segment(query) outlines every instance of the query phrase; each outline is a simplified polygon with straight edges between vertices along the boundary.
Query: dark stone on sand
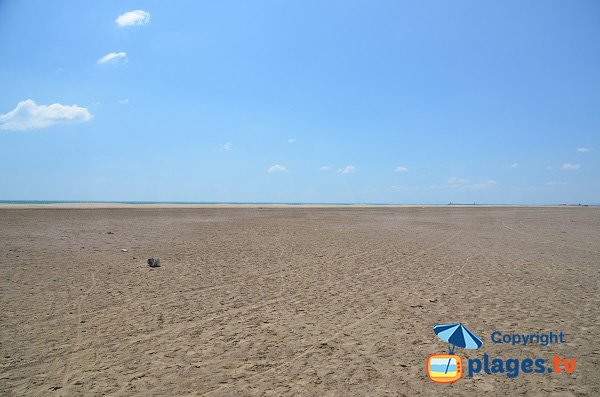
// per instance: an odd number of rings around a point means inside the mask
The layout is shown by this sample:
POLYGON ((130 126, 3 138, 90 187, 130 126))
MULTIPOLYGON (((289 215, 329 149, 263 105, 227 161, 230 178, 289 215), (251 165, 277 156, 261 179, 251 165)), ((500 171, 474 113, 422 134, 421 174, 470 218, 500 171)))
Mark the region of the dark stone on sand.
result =
POLYGON ((147 261, 148 265, 151 267, 160 267, 160 259, 158 258, 149 258, 147 261))

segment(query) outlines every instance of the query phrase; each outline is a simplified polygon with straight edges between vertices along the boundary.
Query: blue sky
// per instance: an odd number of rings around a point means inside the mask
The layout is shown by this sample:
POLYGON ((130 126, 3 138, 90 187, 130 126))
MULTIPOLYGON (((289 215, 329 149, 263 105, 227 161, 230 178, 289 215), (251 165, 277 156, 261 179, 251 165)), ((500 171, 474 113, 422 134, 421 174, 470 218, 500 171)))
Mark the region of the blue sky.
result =
POLYGON ((251 2, 165 1, 2 1, 0 11, 0 199, 299 202, 440 203, 457 202, 504 203, 600 203, 600 4, 596 1, 455 1, 255 1, 251 2))

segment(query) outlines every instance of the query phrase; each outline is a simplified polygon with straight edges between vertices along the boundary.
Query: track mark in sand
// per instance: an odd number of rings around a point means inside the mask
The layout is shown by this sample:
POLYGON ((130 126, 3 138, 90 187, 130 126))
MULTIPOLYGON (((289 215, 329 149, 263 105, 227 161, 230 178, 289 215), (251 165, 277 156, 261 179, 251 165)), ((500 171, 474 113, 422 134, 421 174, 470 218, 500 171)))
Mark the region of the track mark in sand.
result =
MULTIPOLYGON (((572 239, 568 239, 563 236, 559 236, 553 235, 547 236, 549 235, 543 236, 540 232, 539 235, 544 237, 545 238, 551 238, 559 243, 570 245, 574 247, 577 245, 571 244, 575 241, 572 239), (558 239, 556 240, 553 239, 558 239)), ((529 233, 535 236, 536 235, 535 234, 530 232, 527 227, 523 221, 519 221, 519 225, 521 226, 521 230, 526 233, 529 233)), ((583 243, 588 245, 593 244, 586 240, 582 240, 578 241, 583 243)), ((600 253, 600 251, 596 251, 592 250, 589 252, 596 253, 600 253)), ((586 247, 585 247, 581 247, 582 250, 591 249, 586 247)), ((537 237, 539 238, 539 236, 536 236, 537 237)), ((535 226, 534 229, 535 231, 535 226)))
MULTIPOLYGON (((369 267, 365 268, 362 272, 351 274, 338 281, 343 282, 348 280, 348 279, 363 275, 367 273, 373 273, 382 269, 387 265, 391 265, 401 263, 392 261, 386 264, 384 260, 381 264, 373 267, 369 267)), ((430 232, 403 240, 404 241, 399 242, 404 245, 423 238, 429 236, 433 235, 436 231, 430 231, 430 232)), ((381 247, 373 249, 365 251, 364 250, 364 254, 372 254, 379 251, 384 251, 386 248, 381 247)), ((404 254, 401 254, 397 247, 398 244, 394 244, 393 251, 396 255, 400 256, 404 256, 404 254)), ((409 254, 405 259, 416 256, 421 254, 421 252, 418 252, 414 254, 409 254)), ((436 248, 435 247, 444 243, 445 242, 441 242, 430 249, 436 248)), ((332 272, 328 272, 330 277, 332 272)), ((330 262, 331 265, 335 260, 330 262)), ((360 255, 359 253, 354 256, 360 255)))
MULTIPOLYGON (((300 291, 287 296, 286 297, 280 289, 280 294, 273 298, 259 303, 252 304, 230 309, 225 311, 214 312, 211 317, 205 317, 199 320, 188 322, 184 324, 178 323, 170 327, 164 327, 158 330, 128 339, 124 346, 126 347, 152 339, 171 332, 174 328, 178 328, 180 331, 196 327, 200 324, 207 324, 212 321, 225 318, 228 316, 233 317, 238 314, 259 310, 265 307, 280 303, 282 301, 301 295, 304 291, 300 291)), ((401 260, 389 263, 385 263, 377 266, 368 268, 358 273, 350 274, 340 279, 339 282, 344 282, 352 278, 355 278, 367 273, 371 273, 381 270, 386 266, 404 263, 410 258, 420 255, 446 243, 456 237, 461 232, 456 232, 454 235, 430 247, 404 257, 401 260)), ((360 256, 383 249, 379 248, 351 255, 341 259, 346 259, 360 256)), ((402 242, 405 243, 415 240, 417 238, 412 238, 402 242)), ((269 275, 276 275, 276 270, 269 275)), ((425 234, 430 235, 435 232, 425 234)), ((423 236, 417 237, 422 238, 423 236)))
MULTIPOLYGON (((341 327, 339 330, 326 339, 318 341, 302 352, 279 364, 266 370, 244 379, 243 381, 248 382, 276 371, 290 365, 313 352, 320 346, 334 340, 343 334, 348 330, 353 328, 367 320, 380 311, 383 305, 379 306, 359 319, 351 323, 341 327)), ((433 246, 422 250, 411 256, 412 257, 417 257, 449 242, 456 238, 461 232, 459 231, 448 238, 433 246)), ((215 388, 199 395, 204 396, 211 394, 232 386, 231 384, 223 384, 215 388)), ((378 296, 395 286, 393 285, 380 290, 373 296, 378 296)), ((467 262, 473 255, 469 255, 464 261, 464 262, 460 269, 461 270, 465 267, 467 262)), ((399 264, 405 261, 396 261, 391 264, 399 264)), ((454 273, 449 276, 454 276, 454 273)))
POLYGON ((600 251, 593 250, 582 247, 569 244, 559 241, 554 241, 545 239, 535 235, 531 233, 525 232, 509 226, 502 220, 502 226, 507 229, 520 234, 531 237, 535 238, 541 242, 548 244, 556 244, 571 248, 580 250, 592 253, 600 254, 600 251))
MULTIPOLYGON (((236 276, 239 281, 233 280, 216 285, 206 285, 182 290, 173 300, 179 299, 182 294, 187 294, 197 292, 211 291, 225 289, 234 285, 246 282, 247 280, 246 276, 252 275, 253 272, 244 272, 236 276)), ((336 262, 349 260, 351 259, 384 250, 381 248, 375 248, 362 251, 338 258, 328 259, 323 265, 325 268, 336 262)), ((274 270, 266 273, 261 278, 273 276, 276 278, 281 272, 281 268, 277 266, 274 270)), ((106 307, 101 309, 86 312, 87 315, 95 315, 104 312, 110 308, 106 307)), ((299 269, 295 267, 286 270, 288 273, 299 269)), ((415 238, 404 241, 404 244, 413 240, 415 238)), ((170 303, 169 299, 162 302, 165 303, 170 303)), ((433 232, 425 234, 428 235, 434 234, 433 232)))
MULTIPOLYGON (((182 291, 180 294, 186 294, 203 291, 210 291, 224 289, 240 283, 244 283, 247 279, 246 276, 252 275, 256 270, 241 273, 235 276, 237 278, 217 285, 203 286, 191 288, 182 291)), ((338 258, 334 258, 326 261, 323 265, 326 269, 330 265, 338 261, 343 261, 384 250, 381 248, 376 248, 359 252, 338 258)), ((265 273, 260 277, 263 279, 272 276, 278 279, 282 272, 281 266, 277 266, 272 271, 265 273)), ((286 272, 291 272, 299 269, 290 267, 286 272)))
POLYGON ((82 322, 82 305, 85 299, 95 290, 97 283, 94 272, 91 275, 92 282, 90 288, 85 292, 78 298, 77 307, 77 313, 76 338, 71 351, 65 361, 64 375, 62 380, 62 384, 63 388, 67 386, 69 382, 71 361, 77 350, 81 346, 83 338, 81 326, 82 322))
MULTIPOLYGON (((284 296, 284 281, 283 274, 282 261, 283 255, 285 251, 284 246, 280 241, 279 244, 281 249, 280 254, 277 260, 279 271, 279 296, 282 297, 284 296)), ((279 302, 281 312, 282 314, 285 310, 283 303, 284 299, 280 299, 279 302)), ((290 254, 292 251, 290 247, 290 249, 290 254)))
MULTIPOLYGON (((288 297, 284 296, 283 289, 281 287, 279 294, 275 297, 271 299, 257 303, 229 309, 225 311, 218 311, 210 313, 211 317, 205 317, 200 320, 188 322, 181 329, 181 323, 177 323, 170 327, 164 327, 159 330, 148 333, 140 337, 129 338, 125 346, 130 346, 137 343, 164 335, 172 331, 172 329, 178 327, 180 330, 194 328, 200 323, 206 323, 227 317, 228 316, 234 317, 237 314, 255 310, 259 310, 270 305, 277 304, 283 300, 298 296, 301 292, 295 293, 288 297)), ((340 258, 343 260, 353 257, 364 255, 377 250, 373 250, 371 251, 367 251, 340 258)), ((269 276, 277 276, 277 270, 269 273, 269 276)), ((233 285, 234 283, 229 284, 224 284, 220 287, 233 285)), ((288 271, 292 271, 295 269, 291 269, 288 271)))

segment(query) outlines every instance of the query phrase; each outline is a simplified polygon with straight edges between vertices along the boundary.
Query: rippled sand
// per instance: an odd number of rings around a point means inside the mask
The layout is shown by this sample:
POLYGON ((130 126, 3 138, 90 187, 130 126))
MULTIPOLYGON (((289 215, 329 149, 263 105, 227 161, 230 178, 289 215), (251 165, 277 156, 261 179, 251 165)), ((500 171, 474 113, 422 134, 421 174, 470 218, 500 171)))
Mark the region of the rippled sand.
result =
POLYGON ((138 208, 4 208, 0 209, 0 395, 209 395, 214 396, 277 395, 328 396, 533 395, 579 396, 600 394, 600 309, 600 208, 422 208, 418 207, 242 208, 138 208), (448 386, 431 383, 424 367, 428 354, 445 353, 447 346, 432 333, 433 324, 461 321, 485 341, 480 351, 456 350, 462 357, 551 358, 556 354, 578 360, 573 374, 522 374, 512 380, 501 374, 479 374, 448 386), (545 331, 565 332, 565 345, 515 347, 491 344, 490 335, 495 330, 518 333, 545 331), (151 270, 145 262, 150 257, 160 257, 162 266, 151 270))

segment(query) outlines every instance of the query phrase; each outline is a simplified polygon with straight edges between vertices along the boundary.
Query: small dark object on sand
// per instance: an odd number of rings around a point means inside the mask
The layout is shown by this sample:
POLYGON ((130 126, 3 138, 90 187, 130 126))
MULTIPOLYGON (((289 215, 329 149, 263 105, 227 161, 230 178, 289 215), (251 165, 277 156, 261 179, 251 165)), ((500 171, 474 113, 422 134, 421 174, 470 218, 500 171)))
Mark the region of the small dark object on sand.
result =
POLYGON ((155 267, 160 267, 160 259, 158 258, 149 258, 147 262, 149 266, 154 268, 155 267))

